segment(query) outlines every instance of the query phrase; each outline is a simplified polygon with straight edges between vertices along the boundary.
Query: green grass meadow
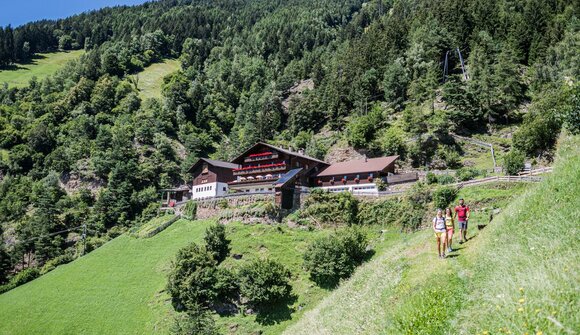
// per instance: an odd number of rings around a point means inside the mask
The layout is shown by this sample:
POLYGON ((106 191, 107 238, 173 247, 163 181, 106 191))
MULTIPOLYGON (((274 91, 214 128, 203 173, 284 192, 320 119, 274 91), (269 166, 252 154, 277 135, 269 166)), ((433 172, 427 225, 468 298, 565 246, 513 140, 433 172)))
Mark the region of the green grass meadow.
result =
POLYGON ((0 84, 6 83, 11 87, 25 87, 34 76, 39 80, 41 80, 45 77, 53 74, 69 61, 77 58, 84 53, 84 50, 75 50, 73 51, 36 54, 30 63, 22 64, 15 64, 12 68, 4 69, 0 68, 0 84))
POLYGON ((153 98, 157 98, 161 97, 161 87, 163 83, 163 78, 167 75, 180 69, 180 64, 178 60, 167 59, 161 62, 152 64, 144 69, 143 71, 135 75, 138 81, 137 85, 142 99, 153 98))

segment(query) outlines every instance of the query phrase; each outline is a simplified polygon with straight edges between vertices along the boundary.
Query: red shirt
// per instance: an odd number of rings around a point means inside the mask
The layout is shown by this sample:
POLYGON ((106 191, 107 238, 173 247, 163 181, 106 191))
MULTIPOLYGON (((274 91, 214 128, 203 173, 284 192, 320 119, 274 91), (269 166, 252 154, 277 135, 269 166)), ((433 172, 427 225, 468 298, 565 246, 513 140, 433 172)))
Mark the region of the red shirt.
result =
POLYGON ((456 206, 454 210, 458 217, 458 221, 466 221, 467 219, 467 213, 470 211, 468 206, 464 205, 462 206, 456 206))

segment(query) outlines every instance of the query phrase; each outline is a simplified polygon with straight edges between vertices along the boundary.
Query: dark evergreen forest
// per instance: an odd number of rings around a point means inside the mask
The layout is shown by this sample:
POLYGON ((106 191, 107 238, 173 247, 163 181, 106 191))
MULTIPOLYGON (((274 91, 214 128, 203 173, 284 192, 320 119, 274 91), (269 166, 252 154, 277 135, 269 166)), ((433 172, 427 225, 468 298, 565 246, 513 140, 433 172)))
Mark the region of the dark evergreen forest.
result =
POLYGON ((25 88, 0 87, 0 239, 0 285, 20 270, 68 261, 77 255, 80 230, 66 231, 86 224, 89 228, 88 250, 96 247, 139 222, 146 221, 157 213, 158 189, 187 182, 186 171, 198 157, 231 158, 258 139, 305 149, 307 154, 322 158, 329 147, 314 136, 322 130, 342 132, 350 145, 372 155, 399 154, 413 166, 427 166, 435 154, 454 151, 450 131, 465 134, 487 132, 497 124, 522 124, 513 137, 514 149, 531 158, 551 151, 562 128, 577 133, 580 123, 578 72, 580 43, 579 1, 547 0, 295 0, 163 0, 132 7, 107 8, 53 21, 37 21, 18 27, 0 27, 0 67, 27 61, 37 52, 84 49, 85 54, 48 78, 33 80, 25 88), (178 58, 182 68, 164 79, 161 99, 142 99, 137 92, 136 74, 148 65, 167 58, 178 58), (290 98, 289 89, 296 84, 311 79, 315 88, 290 98), (95 186, 66 192, 62 183, 75 178, 95 186), (456 50, 461 52, 467 68, 467 81, 463 76, 456 50), (447 52, 449 72, 443 81, 444 62, 447 52), (437 108, 435 102, 446 104, 444 109, 437 108))

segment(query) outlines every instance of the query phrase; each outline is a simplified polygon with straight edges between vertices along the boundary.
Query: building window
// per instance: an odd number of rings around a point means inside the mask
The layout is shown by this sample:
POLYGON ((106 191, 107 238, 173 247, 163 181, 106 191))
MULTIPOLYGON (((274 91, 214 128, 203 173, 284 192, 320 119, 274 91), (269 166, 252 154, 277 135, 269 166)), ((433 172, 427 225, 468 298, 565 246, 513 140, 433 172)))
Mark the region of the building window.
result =
POLYGON ((225 192, 226 191, 226 187, 223 187, 223 191, 225 192))

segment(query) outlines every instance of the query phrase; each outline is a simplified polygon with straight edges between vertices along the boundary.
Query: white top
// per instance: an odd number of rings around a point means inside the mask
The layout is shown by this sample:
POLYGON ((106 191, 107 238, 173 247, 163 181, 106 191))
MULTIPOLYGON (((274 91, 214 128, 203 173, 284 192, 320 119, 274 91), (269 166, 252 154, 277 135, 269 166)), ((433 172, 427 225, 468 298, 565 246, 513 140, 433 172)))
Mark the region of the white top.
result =
POLYGON ((433 219, 433 223, 435 223, 435 229, 440 230, 446 229, 445 228, 445 217, 437 217, 437 216, 433 219))

